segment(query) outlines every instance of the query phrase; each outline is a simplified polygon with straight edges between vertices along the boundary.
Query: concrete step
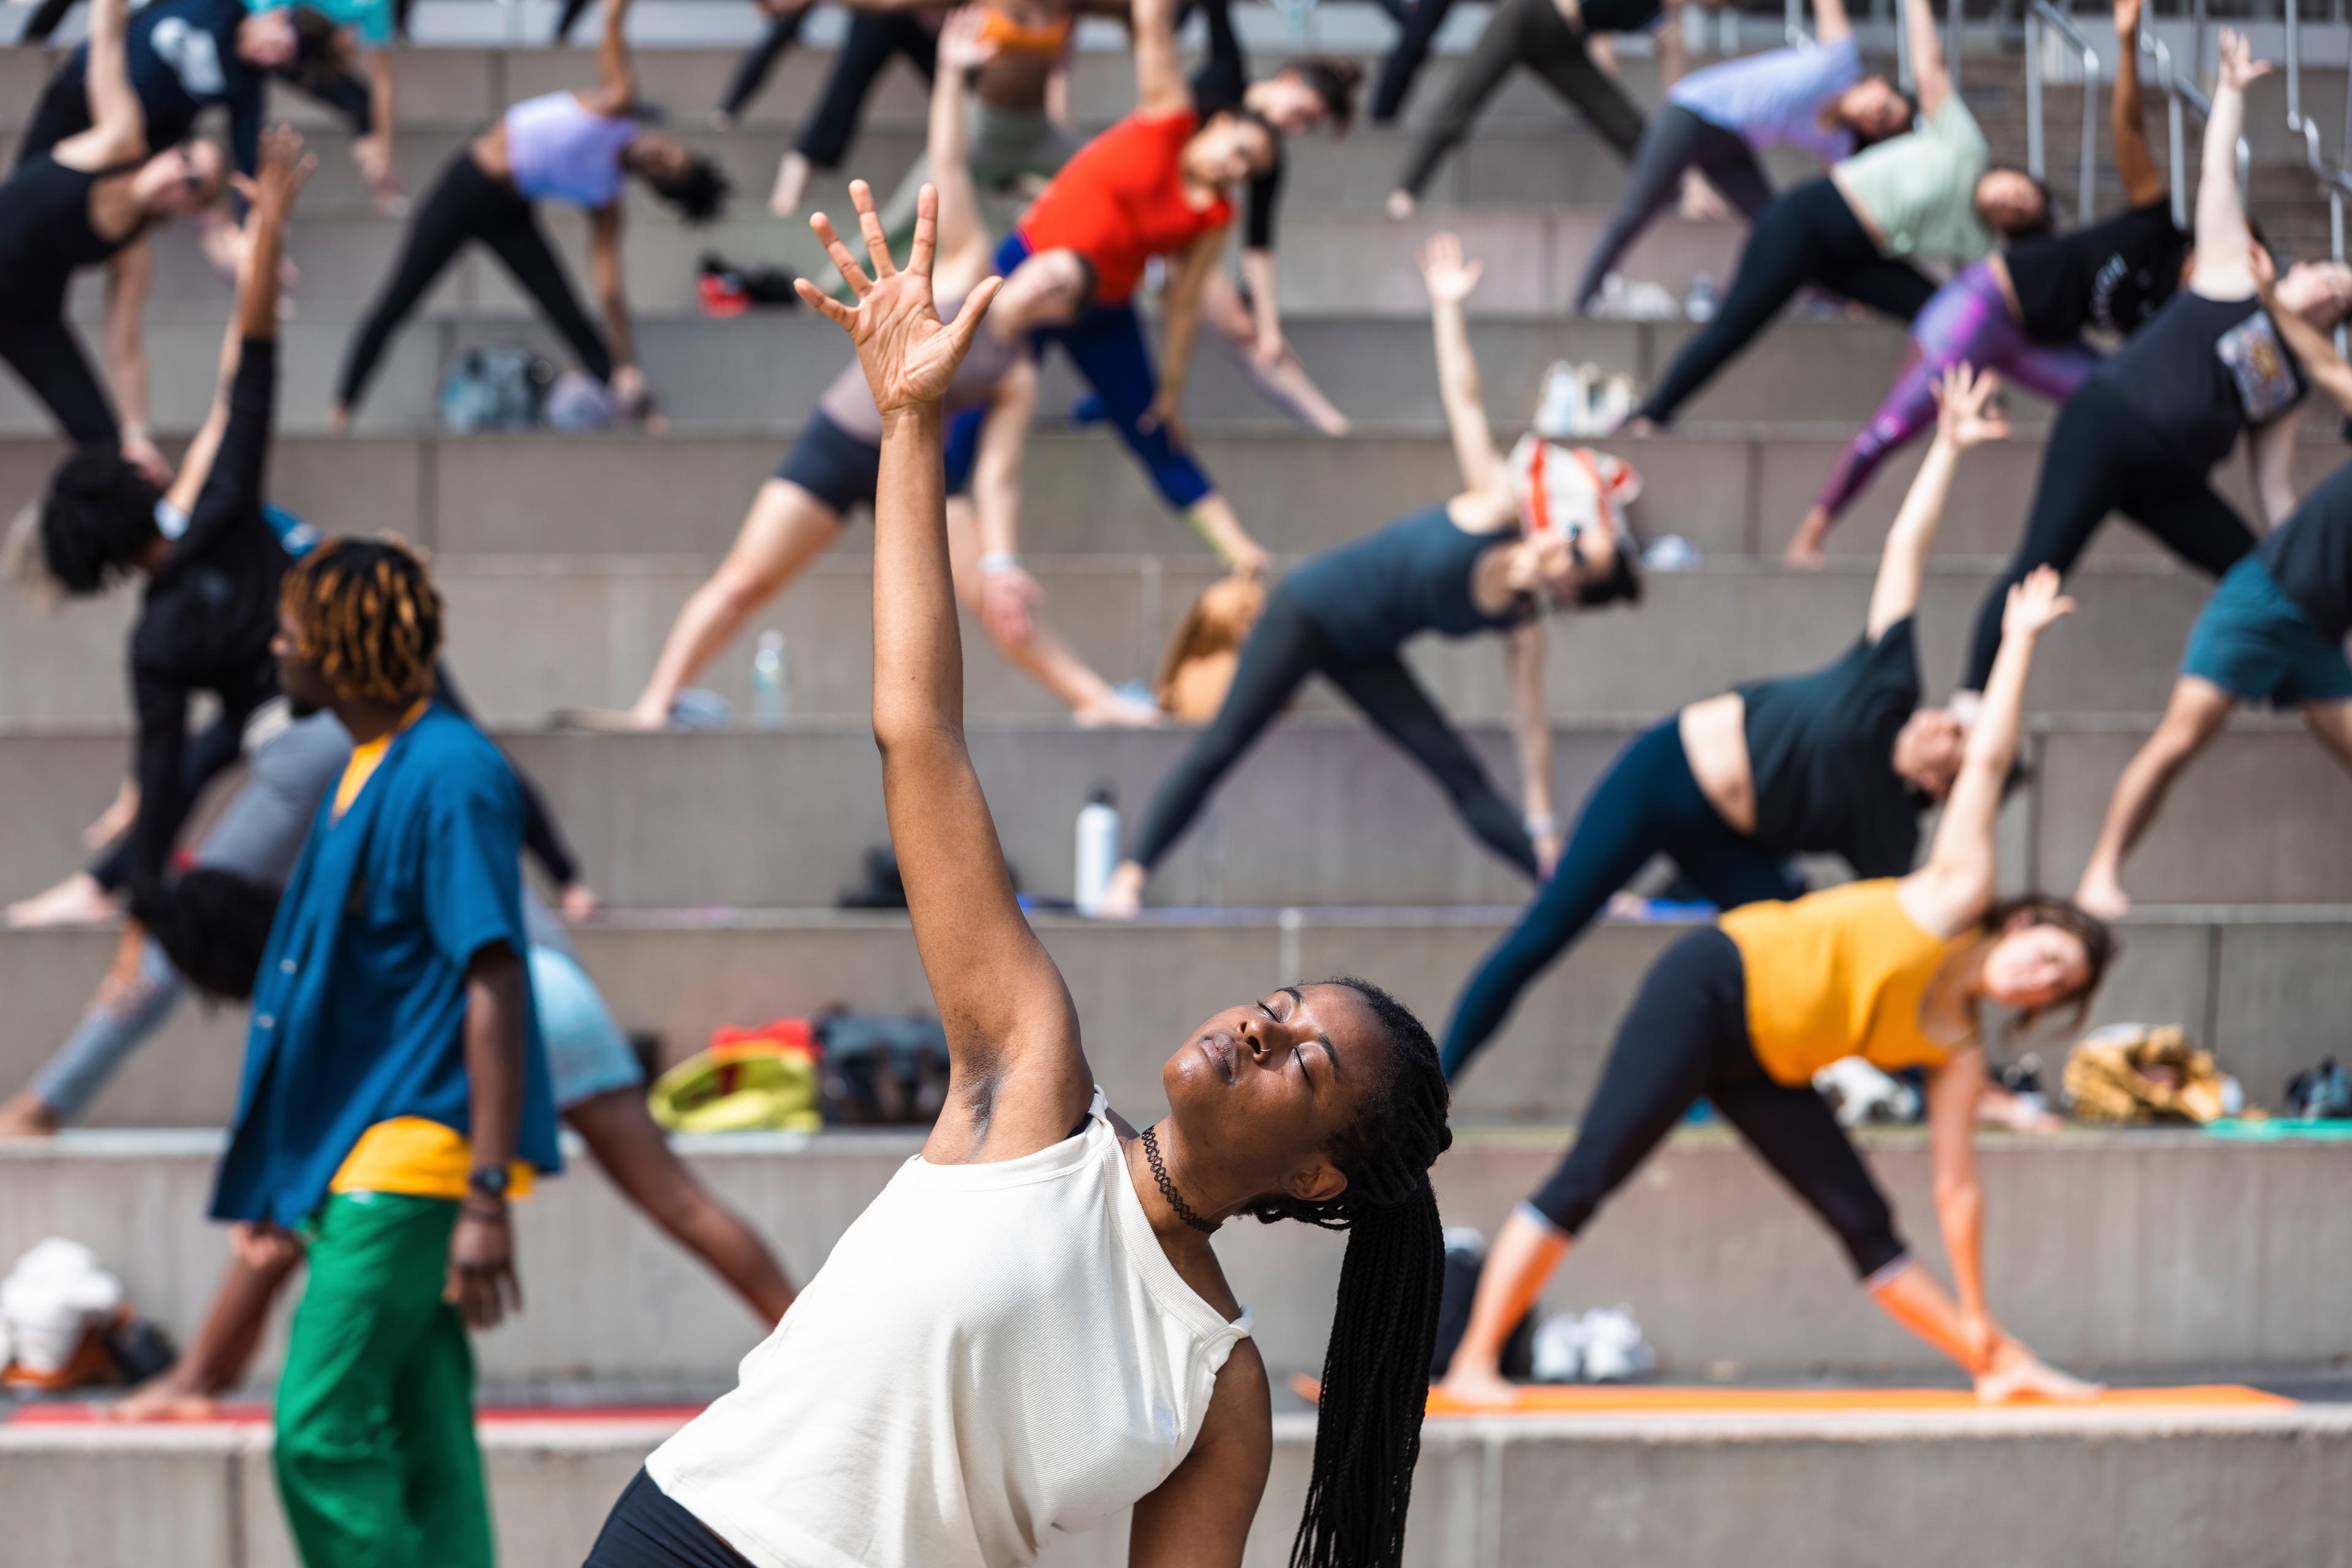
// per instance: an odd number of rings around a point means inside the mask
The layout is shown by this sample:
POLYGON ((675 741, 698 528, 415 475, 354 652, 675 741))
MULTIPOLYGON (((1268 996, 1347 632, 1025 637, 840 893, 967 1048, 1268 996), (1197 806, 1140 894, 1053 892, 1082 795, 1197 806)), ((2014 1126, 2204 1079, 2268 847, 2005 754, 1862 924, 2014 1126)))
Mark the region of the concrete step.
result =
MULTIPOLYGON (((1668 710, 1699 696, 1828 662, 1863 626, 1873 577, 1866 567, 1811 574, 1731 559, 1697 572, 1654 574, 1640 612, 1559 618, 1550 637, 1547 700, 1556 719, 1585 721, 1668 710)), ((679 608, 703 580, 707 563, 694 557, 442 557, 436 578, 453 614, 452 655, 475 710, 495 723, 536 727, 559 709, 625 707, 636 698, 679 608)), ((2189 628, 2209 591, 2204 578, 2161 567, 2126 567, 2078 574, 2074 590, 2084 607, 2042 664, 2028 698, 2033 711, 2086 716, 2155 713, 2166 702, 2189 628)), ((726 697, 742 724, 753 721, 751 663, 762 628, 786 632, 793 715, 855 721, 867 716, 871 697, 870 574, 867 558, 845 552, 820 563, 754 621, 696 682, 726 697)), ((1030 555, 1025 560, 1048 595, 1044 612, 1066 641, 1112 681, 1151 682, 1164 645, 1215 569, 1201 555, 1030 555)), ((0 626, 0 728, 129 726, 129 701, 118 655, 137 606, 128 593, 39 619, 18 617, 0 626)), ((1465 721, 1507 721, 1512 697, 1498 646, 1423 639, 1407 657, 1452 714, 1465 721)), ((1958 679, 1973 616, 1994 574, 1955 567, 1930 575, 1922 616, 1926 679, 1937 692, 1958 679)), ((966 622, 966 708, 972 718, 1049 720, 1065 712, 1058 701, 998 658, 976 623, 966 622)), ((1331 714, 1347 710, 1334 688, 1309 687, 1299 710, 1331 714)))
MULTIPOLYGON (((1628 1554, 1657 1568, 1692 1568, 1731 1561, 1773 1568, 1840 1561, 1857 1540, 1902 1540, 1919 1568, 1968 1568, 1990 1559, 2027 1568, 2199 1568, 2210 1563, 2339 1564, 2352 1512, 2336 1480, 2352 1454, 2352 1422, 2337 1405, 2239 1410, 1957 1411, 1914 1415, 1432 1420, 1423 1436, 1405 1560, 1415 1568, 1517 1568, 1628 1554), (2124 1517, 2081 1505, 2086 1495, 2115 1500, 2124 1517)), ((190 1568, 292 1568, 294 1561, 270 1479, 268 1426, 20 1426, 0 1428, 0 1499, 31 1562, 142 1563, 164 1558, 190 1568), (140 1509, 97 1507, 135 1489, 140 1509)), ((511 1568, 574 1568, 644 1457, 676 1427, 676 1418, 492 1423, 483 1437, 502 1561, 511 1568)), ((1312 1458, 1313 1417, 1277 1415, 1272 1476, 1250 1536, 1247 1568, 1276 1568, 1287 1560, 1312 1458)), ((1079 1535, 1052 1534, 1040 1568, 1116 1568, 1128 1561, 1123 1516, 1079 1535)))
MULTIPOLYGON (((1131 1113, 1160 1104, 1160 1066, 1216 1005, 1279 984, 1351 972, 1377 979, 1441 1033, 1461 987, 1519 912, 1515 906, 1462 909, 1305 910, 1289 925, 1276 910, 1168 912, 1128 927, 1041 914, 1034 921, 1073 989, 1097 1080, 1131 1113)), ((622 910, 577 928, 579 950, 625 1026, 657 1033, 671 1061, 702 1049, 716 1027, 814 1013, 833 1003, 882 1014, 931 1005, 904 917, 807 910, 622 910)), ((2341 1023, 2352 994, 2340 956, 2352 928, 2347 910, 2188 907, 2137 914, 2123 927, 2124 950, 2090 1020, 2180 1024, 2242 1083, 2252 1104, 2278 1107, 2289 1076, 2342 1050, 2341 1023)), ((1686 928, 1675 922, 1605 921, 1542 975, 1455 1092, 1455 1118, 1465 1124, 1564 1122, 1580 1115, 1623 1014, 1651 962, 1686 928)), ((232 1114, 245 1027, 242 1010, 187 1007, 121 1071, 89 1113, 98 1127, 219 1126, 232 1114)), ((0 1032, 0 1093, 13 1093, 49 1058, 82 1014, 114 951, 110 931, 0 931, 0 973, 10 1017, 0 1032)), ((2051 1033, 2000 1046, 2003 1060, 2033 1049, 2054 1074, 2065 1042, 2051 1033)))
MULTIPOLYGON (((2199 1367, 2305 1368, 2341 1363, 2352 1352, 2352 1330, 2341 1311, 2352 1226, 2333 1196, 2352 1175, 2352 1148, 2340 1142, 2251 1142, 2189 1131, 1985 1137, 1979 1156, 1987 1194, 1986 1289, 2003 1326, 2059 1363, 2149 1379, 2199 1367)), ((1664 1377, 1948 1377, 1948 1363, 1877 1313, 1826 1230, 1726 1131, 1680 1132, 1623 1190, 1553 1279, 1548 1307, 1624 1303, 1662 1352, 1664 1377)), ((507 1389, 576 1385, 661 1398, 722 1391, 761 1331, 738 1300, 623 1203, 574 1143, 572 1171, 533 1195, 518 1217, 524 1314, 478 1344, 484 1381, 507 1389)), ((134 1301, 184 1337, 201 1316, 226 1256, 223 1230, 204 1219, 221 1141, 216 1133, 86 1133, 0 1145, 8 1196, 0 1205, 0 1256, 13 1257, 51 1234, 82 1240, 121 1274, 134 1301)), ((796 1140, 765 1133, 681 1139, 695 1169, 755 1224, 803 1280, 921 1141, 918 1133, 850 1133, 796 1140)), ((1320 1368, 1344 1241, 1320 1233, 1245 1224, 1221 1234, 1217 1251, 1276 1375, 1320 1368)), ((1569 1135, 1559 1130, 1527 1135, 1465 1134, 1433 1172, 1446 1222, 1491 1231, 1551 1171, 1569 1135)), ((1941 1272, 1924 1132, 1865 1133, 1865 1152, 1922 1258, 1941 1272)), ((269 1387, 277 1366, 275 1337, 254 1385, 269 1387)))
MULTIPOLYGON (((509 752, 541 783, 596 883, 614 903, 636 907, 824 905, 858 877, 862 847, 887 840, 870 734, 862 721, 806 721, 781 730, 633 736, 506 732, 509 752)), ((1152 897, 1164 905, 1517 903, 1526 885, 1469 837, 1417 765, 1357 721, 1305 715, 1270 732, 1223 784, 1189 835, 1164 860, 1152 897)), ((2132 858, 2129 884, 2147 901, 2299 904, 2352 901, 2352 797, 2338 765, 2291 724, 2249 718, 2233 726, 2176 786, 2167 813, 2132 858)), ((1073 814, 1097 783, 1113 785, 1133 827, 1154 790, 1192 739, 1187 731, 1079 731, 1051 721, 974 725, 970 743, 1012 860, 1034 893, 1067 891, 1073 814)), ((2149 721, 2040 721, 2025 754, 2035 777, 2011 799, 2003 827, 2011 876, 2068 889, 2086 859, 2115 779, 2150 726, 2149 721)), ((119 733, 0 736, 0 797, 17 803, 0 856, 0 886, 28 891, 68 872, 79 860, 79 832, 113 796, 130 750, 119 733)), ((1556 727, 1555 790, 1570 810, 1640 724, 1599 722, 1556 727)), ((1465 739, 1507 794, 1515 792, 1510 735, 1503 725, 1472 724, 1465 739)))

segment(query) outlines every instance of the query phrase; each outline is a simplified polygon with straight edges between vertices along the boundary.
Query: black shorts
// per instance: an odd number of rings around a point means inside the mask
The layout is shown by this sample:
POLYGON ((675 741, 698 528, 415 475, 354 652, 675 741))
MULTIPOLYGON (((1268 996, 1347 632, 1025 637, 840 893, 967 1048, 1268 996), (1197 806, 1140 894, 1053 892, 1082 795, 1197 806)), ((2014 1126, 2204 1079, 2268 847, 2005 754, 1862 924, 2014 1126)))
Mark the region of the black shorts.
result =
POLYGON ((684 1507, 669 1499, 641 1468, 614 1505, 585 1562, 584 1568, 748 1568, 746 1561, 684 1507))
MULTIPOLYGON (((880 447, 846 432, 820 409, 813 411, 801 437, 775 472, 776 478, 802 488, 846 518, 858 505, 871 508, 877 489, 880 447)), ((951 442, 948 455, 946 494, 961 495, 967 491, 976 443, 964 443, 961 451, 951 442)))

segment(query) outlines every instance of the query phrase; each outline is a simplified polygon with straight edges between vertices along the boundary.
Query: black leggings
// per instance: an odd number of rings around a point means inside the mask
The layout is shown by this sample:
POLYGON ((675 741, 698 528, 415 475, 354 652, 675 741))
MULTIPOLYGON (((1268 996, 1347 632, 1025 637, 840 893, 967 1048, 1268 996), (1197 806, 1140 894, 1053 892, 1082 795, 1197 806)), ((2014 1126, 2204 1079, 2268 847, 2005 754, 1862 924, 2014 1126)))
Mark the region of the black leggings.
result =
POLYGON ((1533 847, 1517 812, 1498 795, 1481 765, 1394 651, 1370 658, 1351 658, 1337 648, 1287 587, 1275 592, 1241 652, 1234 681, 1218 713, 1158 790, 1128 853, 1147 868, 1152 867, 1187 829, 1213 786, 1236 763, 1308 677, 1319 673, 1331 679, 1368 719, 1433 775, 1473 833, 1498 856, 1533 878, 1538 873, 1533 847))
POLYGON ((1408 163, 1399 185, 1419 197, 1439 162, 1465 138, 1475 117, 1517 66, 1524 65, 1536 71, 1586 118, 1595 131, 1628 160, 1633 155, 1643 131, 1643 116, 1621 83, 1591 59, 1584 37, 1570 26, 1552 0, 1500 0, 1472 53, 1467 57, 1408 163))
POLYGON ((616 1501, 590 1552, 583 1568, 750 1568, 746 1561, 686 1508, 668 1498, 641 1468, 616 1501))
POLYGON ((1381 65, 1375 87, 1370 113, 1374 123, 1387 125, 1395 120, 1417 74, 1428 58, 1434 35, 1449 15, 1454 0, 1378 0, 1382 7, 1400 26, 1400 36, 1381 65))
POLYGON ((467 150, 460 152, 417 210, 402 253, 391 277, 351 343, 338 385, 337 404, 354 409, 392 334, 468 242, 478 240, 490 247, 572 348, 584 368, 601 381, 609 381, 614 366, 603 334, 583 309, 530 203, 510 184, 484 172, 467 150))
POLYGON ((784 13, 765 16, 765 30, 761 38, 740 57, 719 108, 730 118, 738 118, 764 85, 776 62, 797 42, 812 7, 805 6, 784 13))
POLYGON ((1769 205, 1755 221, 1729 289, 1714 319, 1688 342, 1638 412, 1663 424, 1761 331, 1794 296, 1806 285, 1823 288, 1907 323, 1924 308, 1937 286, 1914 266, 1882 254, 1834 184, 1825 177, 1797 186, 1769 205))
POLYGON ((936 75, 937 36, 923 21, 904 13, 853 11, 848 32, 814 112, 802 128, 795 148, 816 169, 832 170, 840 165, 856 132, 866 99, 893 56, 903 54, 929 84, 936 75))
POLYGON ((1724 822, 1702 792, 1691 770, 1679 733, 1678 715, 1656 724, 1627 746, 1585 799, 1555 872, 1513 929, 1483 962, 1458 999, 1444 1041, 1443 1068, 1451 1081, 1503 1025, 1525 987, 1576 941, 1607 904, 1656 855, 1669 856, 1699 894, 1723 910, 1759 900, 1794 899, 1805 890, 1793 868, 1724 822))
POLYGON ((1888 1204, 1825 1100, 1810 1085, 1788 1087, 1770 1079, 1755 1057, 1747 1025, 1744 968, 1738 949, 1720 929, 1709 927, 1683 937, 1653 965, 1623 1021, 1570 1150, 1527 1206, 1566 1235, 1574 1237, 1702 1096, 1709 1100, 1803 1202, 1816 1211, 1845 1247, 1857 1275, 1868 1280, 1906 1258, 1888 1204))
POLYGON ((2044 463, 2025 532, 2002 577, 1989 588, 1978 610, 1962 689, 1981 691, 1998 652, 2008 589, 2042 564, 2068 572, 2111 511, 2121 511, 2189 564, 2216 579, 2254 547, 2254 535, 2236 511, 2211 489, 2209 474, 2179 460, 2163 437, 2099 380, 2094 378, 2063 403, 2045 447, 2044 463))
POLYGON ((120 431, 110 400, 69 325, 60 318, 44 314, 11 316, 0 305, 0 356, 50 411, 76 446, 111 448, 119 444, 120 431))
POLYGON ((1627 187, 1606 232, 1589 259, 1573 301, 1580 310, 1600 289, 1603 279, 1658 212, 1677 199, 1685 172, 1696 167, 1720 194, 1753 223, 1770 203, 1773 190, 1745 139, 1677 104, 1668 103, 1650 120, 1635 153, 1627 187))

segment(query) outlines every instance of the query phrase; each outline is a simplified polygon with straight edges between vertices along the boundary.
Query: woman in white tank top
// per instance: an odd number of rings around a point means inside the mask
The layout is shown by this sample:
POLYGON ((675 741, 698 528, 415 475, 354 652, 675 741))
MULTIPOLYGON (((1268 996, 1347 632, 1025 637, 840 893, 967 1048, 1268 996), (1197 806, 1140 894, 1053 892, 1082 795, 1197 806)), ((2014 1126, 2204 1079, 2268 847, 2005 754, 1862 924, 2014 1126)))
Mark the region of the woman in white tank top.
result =
POLYGON ((644 130, 637 120, 636 82, 623 31, 629 0, 608 0, 599 58, 600 82, 590 91, 550 93, 518 103, 457 153, 415 212, 402 254, 347 349, 331 416, 331 427, 344 430, 392 336, 465 247, 478 241, 488 247, 571 347, 583 368, 610 388, 618 412, 637 417, 650 407, 646 386, 635 361, 621 256, 623 188, 628 174, 639 177, 693 224, 717 216, 730 188, 718 164, 670 136, 644 130), (605 324, 601 332, 582 307, 537 216, 541 200, 580 207, 588 215, 591 269, 605 324))
POLYGON ((908 269, 894 268, 866 184, 851 186, 877 278, 869 279, 822 216, 816 227, 860 300, 852 310, 802 282, 801 296, 850 331, 885 422, 875 539, 875 725, 889 818, 919 947, 950 1044, 948 1102, 925 1146, 848 1231, 771 1339, 744 1360, 740 1385, 657 1451, 616 1506, 588 1563, 596 1568, 991 1568, 1033 1562, 1048 1528, 1079 1529, 1132 1505, 1130 1563, 1204 1568, 1237 1565, 1271 1463, 1270 1399, 1265 1368, 1207 1238, 1223 1220, 1244 1215, 1351 1230, 1327 1360, 1313 1471, 1293 1561, 1318 1568, 1389 1568, 1399 1563, 1439 1300, 1442 1238, 1426 1170, 1448 1143, 1446 1091, 1427 1032, 1384 991, 1354 980, 1286 988, 1210 1017, 1162 1069, 1171 1115, 1139 1135, 1102 1103, 1062 977, 1022 916, 962 734, 961 648, 943 523, 943 393, 999 284, 984 281, 948 328, 931 303, 936 194, 925 187, 908 269))

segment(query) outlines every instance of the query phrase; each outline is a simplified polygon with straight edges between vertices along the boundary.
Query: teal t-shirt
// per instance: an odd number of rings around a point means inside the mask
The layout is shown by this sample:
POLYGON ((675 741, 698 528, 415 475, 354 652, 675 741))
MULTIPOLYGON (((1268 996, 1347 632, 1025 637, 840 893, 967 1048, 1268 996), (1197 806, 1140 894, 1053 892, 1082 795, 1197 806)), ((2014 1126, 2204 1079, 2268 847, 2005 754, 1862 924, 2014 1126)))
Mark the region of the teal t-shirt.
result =
POLYGON ((1990 163, 1986 139, 1957 91, 1933 114, 1923 118, 1915 131, 1864 150, 1837 166, 1837 182, 1882 239, 1887 255, 1900 258, 1927 254, 1966 263, 1981 258, 1993 249, 1993 237, 1977 215, 1974 188, 1990 163))

